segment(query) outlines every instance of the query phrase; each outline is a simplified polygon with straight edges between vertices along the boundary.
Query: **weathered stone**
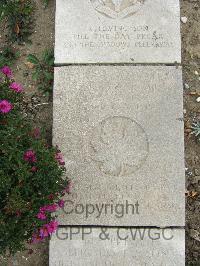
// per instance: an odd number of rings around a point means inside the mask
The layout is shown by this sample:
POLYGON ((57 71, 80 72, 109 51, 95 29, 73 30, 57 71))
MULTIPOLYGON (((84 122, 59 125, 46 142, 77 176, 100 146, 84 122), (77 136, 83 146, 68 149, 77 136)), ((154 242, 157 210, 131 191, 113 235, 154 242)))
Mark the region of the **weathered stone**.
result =
POLYGON ((69 0, 57 0, 56 17, 56 24, 55 61, 57 64, 80 63, 168 63, 181 62, 180 16, 179 0, 91 0, 85 1, 69 0))
POLYGON ((57 237, 55 234, 50 242, 50 257, 49 266, 81 266, 85 265, 90 266, 120 266, 124 265, 129 266, 141 266, 146 265, 163 266, 181 266, 185 265, 185 259, 184 230, 180 229, 173 230, 169 229, 129 228, 78 228, 70 227, 72 228, 63 228, 58 230, 57 237))
POLYGON ((59 212, 60 223, 64 225, 80 225, 141 226, 184 226, 184 148, 183 125, 182 87, 181 68, 165 66, 70 66, 55 69, 54 106, 54 144, 59 146, 65 157, 67 174, 72 180, 74 186, 72 194, 66 197, 67 201, 64 209, 59 212))

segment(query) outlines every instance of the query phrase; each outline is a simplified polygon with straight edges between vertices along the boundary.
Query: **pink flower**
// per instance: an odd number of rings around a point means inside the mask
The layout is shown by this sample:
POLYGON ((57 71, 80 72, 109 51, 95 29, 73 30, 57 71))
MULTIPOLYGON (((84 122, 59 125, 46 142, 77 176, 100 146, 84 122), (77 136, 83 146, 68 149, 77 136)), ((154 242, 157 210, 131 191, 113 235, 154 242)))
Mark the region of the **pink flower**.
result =
POLYGON ((41 227, 39 231, 40 231, 39 235, 43 240, 44 237, 48 237, 49 235, 47 225, 43 225, 45 226, 41 227))
POLYGON ((6 76, 10 78, 13 76, 11 69, 7 66, 5 66, 1 68, 0 71, 2 73, 6 76))
POLYGON ((40 129, 39 128, 35 128, 33 131, 33 137, 37 139, 40 137, 40 129))
POLYGON ((48 224, 43 225, 40 229, 39 231, 39 235, 42 239, 49 236, 50 235, 56 231, 58 227, 58 222, 54 220, 52 221, 48 224))
POLYGON ((6 113, 10 112, 10 111, 13 107, 11 103, 9 101, 5 100, 1 100, 0 103, 0 112, 2 113, 6 113))
POLYGON ((58 226, 58 222, 55 220, 52 221, 47 224, 44 224, 39 230, 38 232, 33 234, 32 236, 31 243, 36 243, 41 242, 44 238, 49 236, 57 230, 58 226))
POLYGON ((53 212, 55 212, 56 211, 58 207, 57 204, 53 204, 51 205, 47 205, 46 207, 46 211, 53 212))
POLYGON ((19 217, 21 216, 21 211, 19 210, 16 211, 16 216, 19 217))
POLYGON ((42 207, 40 207, 40 212, 45 212, 46 210, 46 205, 42 207))
POLYGON ((37 218, 41 220, 45 220, 47 218, 44 212, 40 212, 37 214, 37 218))
POLYGON ((72 183, 70 180, 67 186, 63 191, 63 193, 70 193, 72 189, 73 184, 72 183))
POLYGON ((36 166, 34 166, 31 168, 31 172, 36 172, 38 170, 36 166))
POLYGON ((38 235, 38 234, 34 233, 32 236, 31 243, 35 244, 40 242, 44 239, 42 238, 38 235))
POLYGON ((44 211, 50 212, 54 212, 58 209, 58 205, 56 204, 52 204, 50 205, 46 205, 40 208, 40 212, 46 212, 44 211))
POLYGON ((60 165, 65 165, 65 164, 62 153, 61 152, 57 152, 55 155, 55 159, 57 160, 60 165))
POLYGON ((32 150, 27 150, 24 154, 23 158, 25 161, 33 163, 37 161, 35 152, 32 150))
POLYGON ((23 91, 23 89, 22 85, 15 82, 13 82, 10 84, 10 88, 16 92, 19 93, 23 91))
POLYGON ((52 194, 51 193, 48 197, 49 200, 53 200, 55 196, 52 194))
POLYGON ((55 232, 57 230, 58 226, 58 222, 55 220, 51 221, 48 225, 47 223, 47 229, 49 234, 51 234, 55 232))
POLYGON ((65 201, 63 200, 61 200, 58 202, 58 206, 61 208, 63 208, 65 203, 65 201))

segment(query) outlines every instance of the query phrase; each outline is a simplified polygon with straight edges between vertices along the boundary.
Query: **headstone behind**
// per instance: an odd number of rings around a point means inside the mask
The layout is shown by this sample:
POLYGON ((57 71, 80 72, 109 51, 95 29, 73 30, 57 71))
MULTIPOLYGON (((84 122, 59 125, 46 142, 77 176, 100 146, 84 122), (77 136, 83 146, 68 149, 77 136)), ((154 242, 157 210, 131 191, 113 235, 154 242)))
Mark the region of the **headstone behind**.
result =
POLYGON ((56 31, 55 54, 55 63, 59 64, 80 63, 168 63, 181 62, 180 16, 179 0, 83 0, 79 1, 75 0, 57 0, 56 15, 56 31))

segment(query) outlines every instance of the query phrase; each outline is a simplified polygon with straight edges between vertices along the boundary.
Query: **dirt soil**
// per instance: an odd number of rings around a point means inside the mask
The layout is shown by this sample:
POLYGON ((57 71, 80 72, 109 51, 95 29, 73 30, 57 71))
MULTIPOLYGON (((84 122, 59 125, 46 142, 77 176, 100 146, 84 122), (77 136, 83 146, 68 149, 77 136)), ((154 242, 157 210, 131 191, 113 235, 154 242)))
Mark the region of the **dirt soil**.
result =
MULTIPOLYGON (((13 68, 12 67, 16 81, 24 85, 26 97, 25 100, 26 107, 35 124, 46 128, 48 133, 47 137, 51 140, 52 118, 52 101, 49 102, 47 98, 37 91, 37 87, 35 83, 32 79, 32 74, 33 70, 26 65, 28 54, 34 54, 38 57, 40 57, 45 49, 52 49, 54 46, 54 38, 55 8, 55 0, 50 0, 47 8, 45 10, 42 0, 34 0, 36 6, 34 31, 30 38, 31 44, 25 43, 22 45, 13 45, 16 50, 20 52, 20 56, 13 68)), ((23 252, 19 252, 12 258, 4 258, 0 257, 0 266, 48 266, 48 243, 47 241, 43 243, 35 245, 27 246, 27 251, 23 252)), ((0 48, 6 44, 6 37, 0 26, 0 48)))
MULTIPOLYGON (((185 136, 186 181, 186 265, 196 265, 200 266, 200 142, 197 137, 191 134, 191 124, 200 120, 200 104, 197 100, 200 95, 200 0, 181 0, 181 16, 188 18, 186 23, 181 22, 182 40, 183 75, 184 97, 185 136)), ((38 93, 36 86, 32 80, 31 74, 32 70, 28 68, 26 64, 26 56, 30 53, 40 56, 45 48, 52 48, 54 44, 54 26, 55 4, 55 0, 50 0, 47 9, 43 9, 42 0, 35 0, 36 4, 35 25, 35 30, 31 38, 33 44, 25 44, 21 46, 16 46, 21 55, 14 67, 15 76, 16 80, 22 83, 26 88, 26 98, 27 106, 31 111, 33 120, 37 124, 43 125, 47 127, 49 132, 49 138, 51 137, 52 115, 52 103, 38 93)), ((0 265, 26 266, 43 266, 48 265, 48 243, 46 242, 41 244, 28 247, 28 251, 20 252, 12 258, 0 258, 0 265)), ((0 39, 0 47, 6 41, 2 32, 0 39)))
POLYGON ((185 150, 186 172, 186 265, 200 265, 200 143, 197 137, 191 134, 191 130, 190 128, 192 124, 200 120, 200 103, 196 101, 200 94, 200 0, 181 0, 181 17, 187 17, 187 23, 182 23, 182 49, 183 71, 184 93, 185 133, 185 150))

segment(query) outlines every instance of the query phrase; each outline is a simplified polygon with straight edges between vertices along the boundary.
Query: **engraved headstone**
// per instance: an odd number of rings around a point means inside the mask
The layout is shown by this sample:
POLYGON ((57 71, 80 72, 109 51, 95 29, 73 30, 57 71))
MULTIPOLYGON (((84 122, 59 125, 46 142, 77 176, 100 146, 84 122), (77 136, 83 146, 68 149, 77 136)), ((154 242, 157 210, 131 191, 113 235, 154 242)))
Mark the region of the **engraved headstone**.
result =
POLYGON ((168 63, 181 62, 180 16, 179 0, 84 0, 79 1, 75 0, 57 0, 56 17, 56 25, 55 30, 56 34, 55 43, 55 62, 58 64, 81 63, 168 63))
POLYGON ((123 266, 121 265, 130 266, 143 266, 147 265, 162 266, 183 266, 185 261, 184 230, 180 229, 163 229, 137 228, 72 228, 62 228, 58 230, 57 235, 54 235, 50 243, 50 251, 49 266, 56 266, 123 266))
POLYGON ((69 66, 55 69, 54 108, 54 144, 59 146, 65 156, 67 174, 74 184, 72 194, 66 197, 65 207, 59 213, 58 218, 61 224, 66 225, 145 226, 184 226, 184 154, 182 90, 181 68, 170 66, 69 66))

